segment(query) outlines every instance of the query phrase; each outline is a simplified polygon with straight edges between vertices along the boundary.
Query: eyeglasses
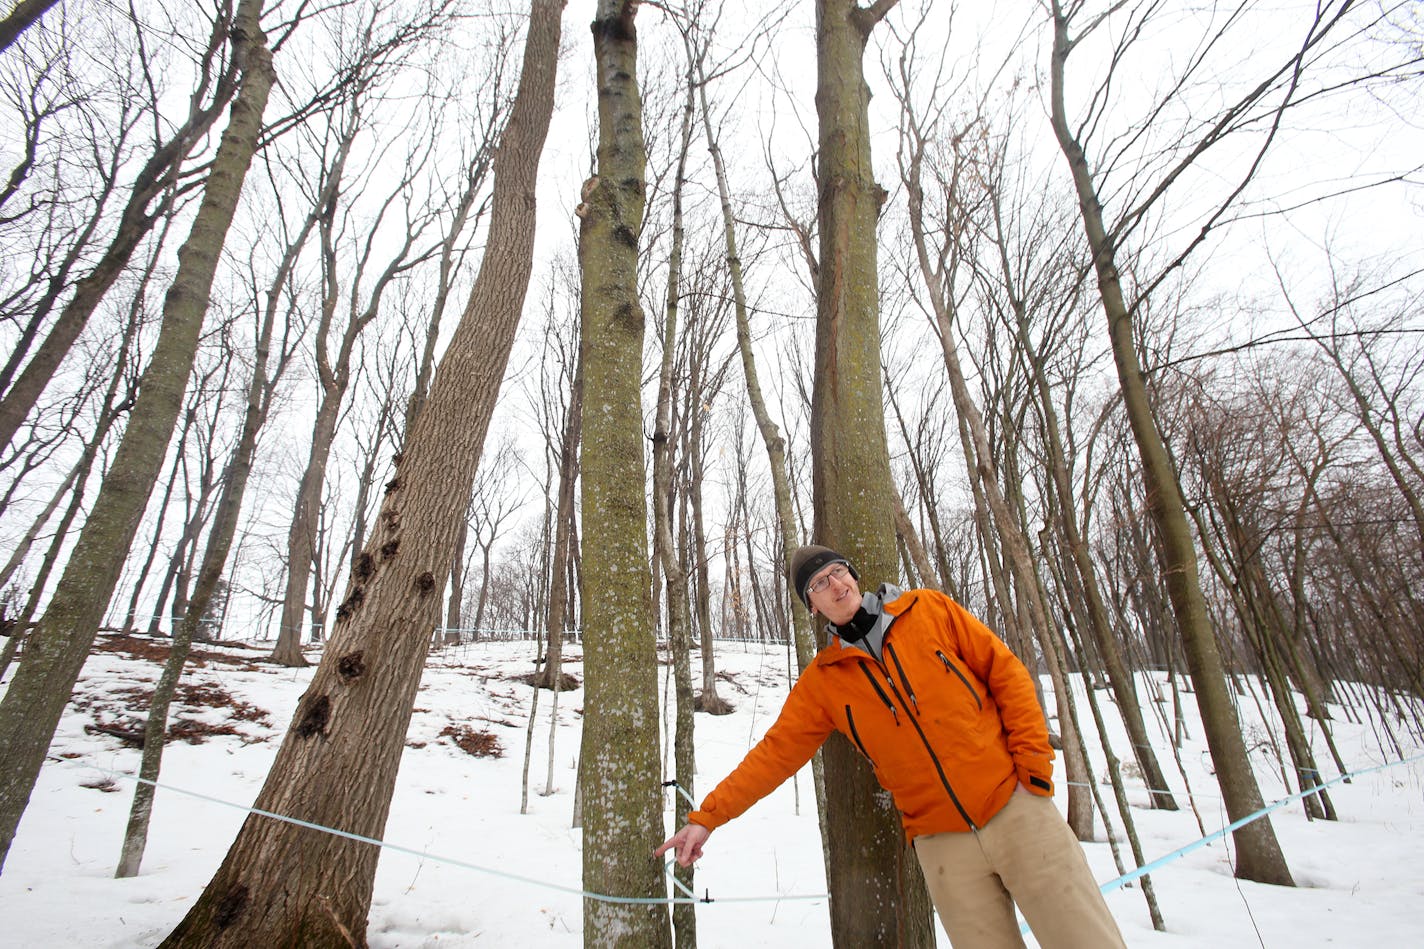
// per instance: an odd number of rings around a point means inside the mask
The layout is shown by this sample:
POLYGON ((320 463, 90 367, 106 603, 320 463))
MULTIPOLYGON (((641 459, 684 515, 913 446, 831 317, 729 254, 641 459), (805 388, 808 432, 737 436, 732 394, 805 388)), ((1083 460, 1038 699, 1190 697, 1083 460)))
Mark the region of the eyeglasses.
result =
POLYGON ((832 579, 842 580, 850 573, 847 564, 841 563, 832 566, 826 573, 809 584, 807 593, 819 593, 828 588, 832 579))

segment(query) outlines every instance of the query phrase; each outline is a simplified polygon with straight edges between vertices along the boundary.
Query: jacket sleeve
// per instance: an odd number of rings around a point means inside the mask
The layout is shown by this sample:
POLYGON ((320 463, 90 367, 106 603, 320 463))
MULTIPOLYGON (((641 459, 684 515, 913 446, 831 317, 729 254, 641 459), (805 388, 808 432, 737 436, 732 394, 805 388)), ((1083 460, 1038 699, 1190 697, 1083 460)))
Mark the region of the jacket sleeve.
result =
POLYGON ((804 676, 792 689, 777 719, 764 736, 747 754, 742 761, 704 800, 700 808, 687 816, 689 821, 714 829, 739 816, 803 767, 833 730, 833 721, 810 695, 804 676))
POLYGON ((1043 710, 1038 700, 1031 675, 1023 663, 997 635, 960 605, 950 600, 952 627, 958 638, 959 653, 967 665, 986 685, 997 705, 1019 781, 1032 792, 1045 796, 1052 796, 1052 750, 1043 710))

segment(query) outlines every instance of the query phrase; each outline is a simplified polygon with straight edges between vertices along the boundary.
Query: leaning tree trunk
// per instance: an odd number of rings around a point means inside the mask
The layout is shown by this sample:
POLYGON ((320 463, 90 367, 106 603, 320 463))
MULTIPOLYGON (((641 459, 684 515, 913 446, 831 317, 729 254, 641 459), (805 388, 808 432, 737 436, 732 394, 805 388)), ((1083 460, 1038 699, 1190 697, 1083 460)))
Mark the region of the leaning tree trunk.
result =
POLYGON ((116 875, 122 878, 138 875, 144 853, 167 731, 168 712, 192 642, 222 577, 236 533, 244 496, 253 465, 259 433, 266 420, 273 392, 286 364, 285 354, 269 378, 268 365, 279 300, 317 216, 309 213, 296 238, 287 247, 270 290, 257 337, 254 362, 239 439, 220 481, 222 486, 208 540, 188 608, 180 624, 175 627, 169 656, 154 690, 145 727, 143 754, 116 875))
POLYGON ((233 56, 243 67, 243 79, 215 157, 190 234, 179 252, 178 270, 164 301, 162 326, 149 363, 140 381, 138 398, 98 497, 46 611, 27 646, 25 658, 0 706, 0 759, 7 763, 0 785, 0 866, 4 860, 66 703, 94 639, 165 456, 195 358, 217 264, 259 137, 263 115, 274 76, 270 52, 260 25, 261 0, 241 0, 232 25, 233 56))
MULTIPOLYGON (((819 265, 815 375, 811 419, 815 540, 851 556, 869 583, 898 579, 893 500, 878 355, 880 351, 876 237, 878 213, 886 195, 872 175, 868 114, 869 90, 863 78, 862 57, 871 28, 894 6, 894 0, 879 0, 870 8, 858 8, 852 0, 817 0, 819 156, 819 265)), ((826 784, 839 790, 827 798, 827 820, 833 943, 838 947, 934 946, 929 899, 916 860, 906 844, 897 814, 867 765, 844 738, 835 734, 823 749, 826 784)))
POLYGON ((549 594, 546 618, 546 662, 542 673, 536 674, 532 685, 554 690, 557 710, 557 693, 563 689, 562 654, 572 588, 570 564, 576 544, 574 538, 575 500, 578 478, 578 456, 581 437, 583 386, 582 358, 577 357, 560 448, 558 486, 553 545, 549 578, 549 594))
POLYGON ((1071 554, 1077 582, 1070 585, 1083 603, 1088 627, 1101 656, 1135 760, 1139 766, 1154 808, 1174 811, 1178 809, 1151 744, 1137 694, 1135 676, 1125 662, 1112 628, 1087 541, 1082 535, 1072 503, 1074 495, 1058 418, 1045 369, 1045 361, 1039 354, 1029 333, 1028 304, 1020 291, 1007 250, 999 197, 991 197, 1000 272, 1006 286, 1018 340, 1031 372, 1041 414, 1044 444, 1052 487, 1056 493, 1059 530, 1071 554))
MULTIPOLYGON (((736 234, 730 188, 720 147, 712 126, 704 64, 705 52, 701 50, 691 55, 697 70, 697 87, 703 129, 714 168, 722 216, 725 248, 733 293, 737 338, 748 399, 766 452, 773 485, 773 498, 783 553, 788 560, 799 544, 785 453, 786 443, 768 409, 761 389, 753 350, 751 328, 736 234)), ((803 601, 794 593, 790 596, 792 629, 798 672, 804 671, 816 656, 815 634, 810 613, 803 601)), ((822 838, 826 838, 826 801, 823 757, 818 752, 812 763, 813 786, 822 838)))
MULTIPOLYGON (((518 92, 498 151, 487 248, 471 294, 382 505, 375 530, 354 570, 331 639, 254 806, 374 838, 383 833, 416 690, 440 607, 440 595, 518 322, 532 266, 536 173, 552 110, 561 6, 560 0, 533 0, 518 92)), ((163 946, 239 947, 291 945, 310 947, 363 945, 378 853, 369 845, 254 816, 248 818, 215 877, 163 946)))
MULTIPOLYGON (((1069 127, 1065 106, 1064 75, 1066 60, 1073 47, 1069 39, 1067 19, 1058 0, 1053 0, 1054 40, 1051 65, 1051 122, 1074 181, 1085 231, 1092 255, 1126 412, 1139 454, 1150 513, 1158 533, 1161 565, 1196 694, 1206 738, 1229 818, 1235 822, 1262 808, 1263 803, 1228 688, 1223 663, 1202 592, 1196 551, 1177 475, 1153 411, 1134 336, 1134 317, 1127 305, 1118 271, 1116 247, 1105 225, 1103 210, 1084 149, 1069 127)), ((1234 830, 1237 855, 1235 876, 1258 882, 1295 885, 1268 816, 1234 830)))
MULTIPOLYGON (((596 175, 585 184, 580 214, 581 319, 585 390, 594 399, 584 414, 581 453, 583 541, 600 563, 599 595, 584 599, 585 713, 581 758, 584 890, 618 897, 661 898, 666 892, 659 862, 648 858, 662 834, 656 659, 646 531, 646 495, 640 393, 644 324, 637 283, 638 246, 643 223, 646 156, 637 75, 636 0, 599 0, 593 31, 599 122, 596 175)), ((584 899, 584 946, 631 946, 654 949, 671 945, 666 907, 651 903, 618 903, 584 899)))
MULTIPOLYGON (((653 479, 651 495, 654 513, 654 551, 665 581, 668 623, 667 639, 674 693, 674 724, 673 744, 675 781, 685 793, 673 794, 675 828, 685 825, 695 793, 694 706, 690 659, 691 644, 686 569, 675 548, 672 528, 674 491, 672 420, 673 380, 679 309, 684 232, 682 203, 687 160, 691 144, 695 106, 693 74, 689 65, 674 184, 672 193, 673 213, 672 241, 668 263, 667 292, 662 333, 662 347, 653 438, 653 479)), ((681 902, 673 907, 672 918, 677 949, 697 949, 696 906, 681 902)), ((674 865, 672 871, 681 888, 693 891, 696 867, 674 865)))

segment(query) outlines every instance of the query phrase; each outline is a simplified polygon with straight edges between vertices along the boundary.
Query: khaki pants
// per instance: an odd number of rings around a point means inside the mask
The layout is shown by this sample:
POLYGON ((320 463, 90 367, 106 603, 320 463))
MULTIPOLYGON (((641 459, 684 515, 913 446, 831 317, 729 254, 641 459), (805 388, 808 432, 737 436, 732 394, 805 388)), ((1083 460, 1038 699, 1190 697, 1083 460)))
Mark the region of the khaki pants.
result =
POLYGON ((975 833, 952 832, 918 837, 913 842, 933 901, 944 928, 956 949, 1020 949, 1025 946, 1013 908, 1017 902, 1040 945, 1046 949, 1099 949, 1126 945, 1092 876, 1079 842, 1050 799, 1018 790, 988 824, 975 833))

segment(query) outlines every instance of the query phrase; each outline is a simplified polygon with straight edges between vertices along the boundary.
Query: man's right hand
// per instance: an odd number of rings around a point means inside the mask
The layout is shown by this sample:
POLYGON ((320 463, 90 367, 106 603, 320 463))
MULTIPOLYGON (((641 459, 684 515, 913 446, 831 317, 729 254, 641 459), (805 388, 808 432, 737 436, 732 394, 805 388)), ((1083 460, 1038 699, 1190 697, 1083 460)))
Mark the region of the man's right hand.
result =
POLYGON ((675 860, 681 867, 688 867, 703 855, 703 845, 712 831, 698 823, 688 823, 653 852, 654 857, 660 857, 670 849, 674 849, 675 860))

